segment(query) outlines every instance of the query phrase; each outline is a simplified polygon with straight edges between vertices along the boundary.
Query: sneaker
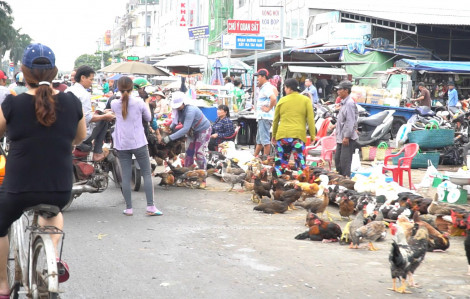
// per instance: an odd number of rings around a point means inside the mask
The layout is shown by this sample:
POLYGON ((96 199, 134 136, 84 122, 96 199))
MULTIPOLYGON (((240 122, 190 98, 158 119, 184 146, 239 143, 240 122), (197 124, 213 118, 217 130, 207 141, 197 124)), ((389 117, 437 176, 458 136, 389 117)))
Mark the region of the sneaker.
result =
POLYGON ((65 261, 61 260, 60 261, 58 257, 57 259, 57 265, 59 277, 58 276, 59 283, 62 283, 68 280, 70 276, 69 266, 68 265, 65 261))
POLYGON ((147 208, 146 215, 151 216, 161 216, 164 214, 154 206, 148 206, 147 208))
POLYGON ((133 214, 133 209, 131 208, 129 209, 125 209, 123 212, 124 215, 128 216, 132 216, 133 214))

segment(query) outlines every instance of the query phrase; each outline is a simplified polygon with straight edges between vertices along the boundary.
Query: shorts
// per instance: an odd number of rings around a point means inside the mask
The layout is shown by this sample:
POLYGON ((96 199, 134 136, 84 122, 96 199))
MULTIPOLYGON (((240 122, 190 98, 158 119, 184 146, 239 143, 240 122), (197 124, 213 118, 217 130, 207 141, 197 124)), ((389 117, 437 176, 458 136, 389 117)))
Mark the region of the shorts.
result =
POLYGON ((2 188, 0 188, 0 237, 7 236, 9 228, 13 222, 20 218, 24 210, 30 207, 40 204, 45 204, 58 206, 61 210, 69 202, 71 195, 71 191, 57 192, 29 192, 13 193, 7 192, 2 188))
POLYGON ((267 145, 271 144, 271 139, 270 132, 272 125, 272 120, 263 119, 259 119, 258 122, 257 132, 256 139, 256 144, 267 145))

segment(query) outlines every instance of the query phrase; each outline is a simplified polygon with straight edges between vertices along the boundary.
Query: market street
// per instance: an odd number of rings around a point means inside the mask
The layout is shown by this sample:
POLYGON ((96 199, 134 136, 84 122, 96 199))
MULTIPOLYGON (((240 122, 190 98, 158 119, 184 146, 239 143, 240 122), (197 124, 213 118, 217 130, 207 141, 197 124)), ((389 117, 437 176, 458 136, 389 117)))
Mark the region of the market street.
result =
MULTIPOLYGON (((102 194, 85 194, 78 198, 64 214, 66 235, 64 257, 71 267, 71 279, 60 287, 64 290, 63 298, 315 298, 400 298, 404 296, 386 290, 392 285, 388 257, 390 250, 390 234, 385 242, 376 242, 379 251, 371 252, 364 249, 352 250, 338 244, 294 240, 296 235, 304 231, 305 210, 289 211, 282 215, 268 215, 254 211, 249 193, 231 192, 227 194, 228 185, 209 178, 207 191, 173 187, 166 190, 156 185, 156 204, 165 214, 161 217, 149 217, 144 215, 145 203, 143 191, 133 192, 134 216, 128 217, 121 214, 125 204, 120 193, 113 185, 102 194)), ((470 293, 470 277, 465 275, 466 268, 463 238, 452 237, 450 249, 445 253, 435 252, 427 254, 425 261, 416 272, 415 278, 423 288, 410 290, 414 293, 406 298, 467 298, 470 293)), ((337 208, 330 205, 328 209, 338 216, 337 208)), ((347 221, 340 221, 342 227, 347 221)))

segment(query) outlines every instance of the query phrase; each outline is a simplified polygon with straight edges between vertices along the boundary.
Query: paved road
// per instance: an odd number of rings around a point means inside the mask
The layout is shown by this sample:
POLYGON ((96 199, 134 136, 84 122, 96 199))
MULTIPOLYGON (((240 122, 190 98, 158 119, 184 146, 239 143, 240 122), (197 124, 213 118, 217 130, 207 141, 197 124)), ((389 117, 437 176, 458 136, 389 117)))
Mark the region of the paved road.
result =
MULTIPOLYGON (((282 215, 265 215, 254 211, 249 194, 236 192, 227 193, 222 190, 228 186, 209 179, 209 190, 194 190, 183 188, 171 188, 167 191, 156 185, 156 203, 165 215, 161 217, 145 217, 145 201, 143 191, 133 192, 134 216, 128 217, 121 214, 125 206, 119 191, 112 186, 102 194, 81 195, 65 214, 66 228, 65 251, 64 255, 70 266, 72 275, 70 281, 62 285, 64 292, 62 298, 305 298, 399 298, 403 297, 386 289, 391 286, 388 258, 391 238, 376 244, 380 251, 351 250, 336 243, 328 244, 317 242, 295 240, 294 236, 304 231, 305 211, 290 211, 282 215)), ((453 238, 451 248, 445 253, 428 253, 425 263, 417 270, 416 280, 423 285, 423 289, 414 289, 409 298, 470 298, 470 277, 464 275, 467 266, 461 238, 453 238)), ((333 206, 329 210, 338 214, 333 206)))

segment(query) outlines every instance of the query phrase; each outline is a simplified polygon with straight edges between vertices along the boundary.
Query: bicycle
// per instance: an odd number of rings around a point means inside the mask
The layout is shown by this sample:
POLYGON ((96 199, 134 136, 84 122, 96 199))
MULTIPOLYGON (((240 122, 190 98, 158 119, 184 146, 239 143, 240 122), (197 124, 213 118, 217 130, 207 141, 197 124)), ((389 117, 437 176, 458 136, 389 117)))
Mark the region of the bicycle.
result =
POLYGON ((64 235, 63 231, 53 226, 39 226, 38 221, 39 216, 50 218, 56 216, 61 210, 56 206, 41 204, 36 206, 26 209, 21 217, 11 225, 9 233, 10 249, 7 268, 9 285, 11 290, 10 297, 15 299, 19 297, 19 294, 25 294, 29 298, 37 299, 42 298, 59 298, 59 278, 58 263, 61 260, 64 235), (59 257, 57 260, 51 235, 61 235, 59 257), (31 224, 29 225, 31 214, 32 218, 31 224), (19 290, 22 286, 25 290, 19 290))

